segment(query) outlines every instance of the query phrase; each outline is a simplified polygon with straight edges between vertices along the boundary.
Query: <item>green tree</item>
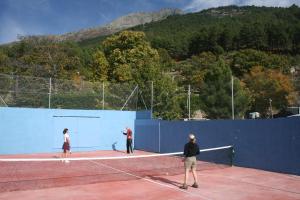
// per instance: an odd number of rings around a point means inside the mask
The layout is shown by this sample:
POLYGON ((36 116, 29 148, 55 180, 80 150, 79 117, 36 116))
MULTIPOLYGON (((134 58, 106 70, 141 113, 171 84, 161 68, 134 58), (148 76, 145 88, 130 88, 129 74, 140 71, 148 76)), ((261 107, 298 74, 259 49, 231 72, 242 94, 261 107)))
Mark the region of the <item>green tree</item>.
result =
POLYGON ((240 43, 240 47, 244 49, 247 48, 251 48, 256 49, 258 50, 263 48, 266 47, 266 37, 267 39, 264 28, 263 24, 255 23, 253 24, 246 24, 241 28, 240 33, 240 39, 239 37, 240 43))
POLYGON ((276 24, 272 23, 267 26, 268 44, 270 50, 277 51, 287 50, 290 49, 291 43, 290 39, 289 38, 288 32, 285 25, 281 24, 276 24))
POLYGON ((154 116, 157 117, 168 120, 172 120, 181 118, 182 111, 180 107, 180 95, 177 94, 177 87, 170 77, 166 76, 163 76, 165 77, 161 79, 157 79, 154 83, 154 90, 155 94, 154 101, 154 116))
POLYGON ((220 34, 218 41, 218 44, 226 51, 228 51, 232 49, 233 47, 234 34, 232 30, 228 28, 224 28, 224 29, 220 34))
POLYGON ((173 69, 175 65, 175 62, 173 60, 170 56, 167 50, 165 49, 159 48, 158 51, 160 59, 161 69, 164 71, 169 71, 173 69))
POLYGON ((243 50, 230 54, 229 57, 232 61, 231 62, 231 68, 233 72, 237 77, 242 78, 245 74, 249 73, 252 67, 255 66, 259 65, 269 69, 280 69, 280 71, 286 73, 290 71, 290 69, 291 65, 287 56, 274 54, 270 54, 260 51, 249 49, 245 49, 247 50, 243 50))
POLYGON ((214 28, 208 29, 210 30, 204 29, 191 39, 190 43, 189 48, 190 55, 196 55, 203 52, 209 51, 215 53, 215 54, 219 54, 223 53, 224 50, 223 49, 218 43, 219 32, 216 27, 212 27, 214 28))
POLYGON ((181 85, 185 85, 185 86, 190 84, 193 87, 198 88, 202 85, 205 73, 207 69, 208 69, 217 62, 217 56, 210 52, 204 52, 200 54, 192 56, 191 58, 183 61, 177 64, 177 68, 176 69, 181 72, 182 77, 178 80, 180 84, 181 85))
MULTIPOLYGON (((201 109, 205 111, 209 118, 215 119, 230 118, 232 113, 231 112, 231 71, 229 65, 226 65, 223 60, 219 60, 216 64, 212 65, 207 71, 204 77, 204 83, 200 89, 200 93, 201 109)), ((240 82, 235 78, 234 91, 235 103, 236 111, 236 115, 241 117, 244 116, 245 112, 249 107, 250 100, 249 95, 246 89, 244 89, 240 82)))

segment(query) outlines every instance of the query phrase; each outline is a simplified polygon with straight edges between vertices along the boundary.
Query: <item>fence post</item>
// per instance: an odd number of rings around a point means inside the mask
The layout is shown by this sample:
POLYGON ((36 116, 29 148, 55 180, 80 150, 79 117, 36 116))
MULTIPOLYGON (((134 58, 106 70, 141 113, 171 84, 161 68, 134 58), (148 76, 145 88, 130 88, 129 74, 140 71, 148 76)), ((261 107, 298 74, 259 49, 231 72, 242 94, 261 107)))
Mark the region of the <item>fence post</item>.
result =
POLYGON ((160 122, 161 122, 159 119, 158 126, 159 130, 158 131, 158 150, 160 154, 161 152, 161 131, 160 122))
POLYGON ((105 102, 105 98, 104 100, 105 96, 105 94, 104 91, 105 93, 104 86, 104 82, 102 82, 102 110, 104 110, 105 102))
POLYGON ((152 80, 151 83, 151 119, 153 119, 153 100, 154 96, 152 95, 154 95, 153 82, 152 80))
POLYGON ((48 99, 48 107, 50 110, 51 106, 51 99, 52 85, 52 79, 50 76, 49 83, 49 91, 48 96, 49 94, 48 99))
POLYGON ((190 100, 191 92, 191 88, 189 84, 188 89, 188 117, 189 121, 191 118, 190 113, 191 115, 190 110, 190 100))
POLYGON ((234 91, 233 87, 234 83, 234 79, 232 75, 231 78, 231 95, 232 103, 231 101, 232 107, 232 120, 236 119, 235 118, 235 116, 234 111, 235 113, 234 108, 234 91))

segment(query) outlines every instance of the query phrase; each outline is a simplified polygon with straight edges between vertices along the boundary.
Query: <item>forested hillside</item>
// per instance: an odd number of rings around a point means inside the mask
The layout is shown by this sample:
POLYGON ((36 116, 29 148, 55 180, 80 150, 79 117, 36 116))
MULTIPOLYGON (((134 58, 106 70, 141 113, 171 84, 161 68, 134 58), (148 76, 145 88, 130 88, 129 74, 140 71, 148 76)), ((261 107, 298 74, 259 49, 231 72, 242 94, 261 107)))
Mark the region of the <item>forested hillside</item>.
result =
MULTIPOLYGON (((191 108, 192 114, 200 110, 207 118, 216 119, 231 118, 231 79, 233 75, 233 83, 235 103, 235 118, 244 118, 250 112, 256 111, 261 113, 263 117, 270 117, 270 100, 272 100, 272 112, 276 113, 283 112, 290 106, 298 106, 299 102, 300 34, 300 7, 292 6, 288 8, 244 7, 229 6, 205 10, 197 13, 171 16, 164 20, 141 25, 111 36, 94 38, 77 43, 71 41, 59 42, 41 38, 29 37, 17 43, 0 47, 0 73, 75 80, 79 77, 83 80, 94 82, 101 82, 138 84, 144 92, 144 100, 150 102, 149 82, 154 81, 155 100, 154 111, 156 116, 168 119, 178 119, 187 117, 186 109, 186 87, 190 84, 193 92, 191 108)), ((7 95, 4 91, 1 96, 7 95)))

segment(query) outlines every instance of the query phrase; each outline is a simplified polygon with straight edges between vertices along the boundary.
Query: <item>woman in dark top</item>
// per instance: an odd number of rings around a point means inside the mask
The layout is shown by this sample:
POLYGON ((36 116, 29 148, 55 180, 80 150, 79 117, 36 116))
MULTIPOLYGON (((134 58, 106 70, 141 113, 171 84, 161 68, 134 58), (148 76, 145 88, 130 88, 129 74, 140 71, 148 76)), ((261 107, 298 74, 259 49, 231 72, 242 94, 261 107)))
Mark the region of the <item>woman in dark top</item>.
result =
POLYGON ((197 161, 196 157, 200 152, 199 147, 196 143, 196 139, 194 135, 190 133, 189 137, 189 141, 184 147, 184 157, 185 175, 184 182, 182 186, 180 188, 184 189, 188 189, 187 183, 188 181, 189 172, 191 169, 194 179, 194 183, 191 187, 198 188, 198 183, 196 169, 196 165, 197 161))
POLYGON ((123 134, 127 136, 126 144, 127 150, 127 154, 133 153, 132 142, 132 130, 130 128, 126 127, 126 128, 123 132, 123 134))

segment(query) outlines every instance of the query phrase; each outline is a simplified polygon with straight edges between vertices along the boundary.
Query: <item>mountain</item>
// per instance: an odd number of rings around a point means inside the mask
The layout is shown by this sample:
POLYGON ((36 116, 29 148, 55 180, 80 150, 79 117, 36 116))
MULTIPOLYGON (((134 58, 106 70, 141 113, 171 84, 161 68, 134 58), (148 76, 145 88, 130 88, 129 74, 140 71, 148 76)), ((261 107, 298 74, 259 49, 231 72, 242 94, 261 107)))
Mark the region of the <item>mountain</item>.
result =
POLYGON ((110 35, 119 31, 140 25, 147 24, 147 23, 156 22, 165 19, 170 16, 183 14, 180 9, 175 9, 167 8, 159 11, 153 12, 144 12, 132 13, 128 15, 119 18, 106 25, 97 27, 79 30, 78 32, 70 32, 62 35, 32 36, 26 36, 21 39, 28 39, 32 38, 37 39, 47 39, 55 41, 73 41, 77 42, 103 36, 110 35))

